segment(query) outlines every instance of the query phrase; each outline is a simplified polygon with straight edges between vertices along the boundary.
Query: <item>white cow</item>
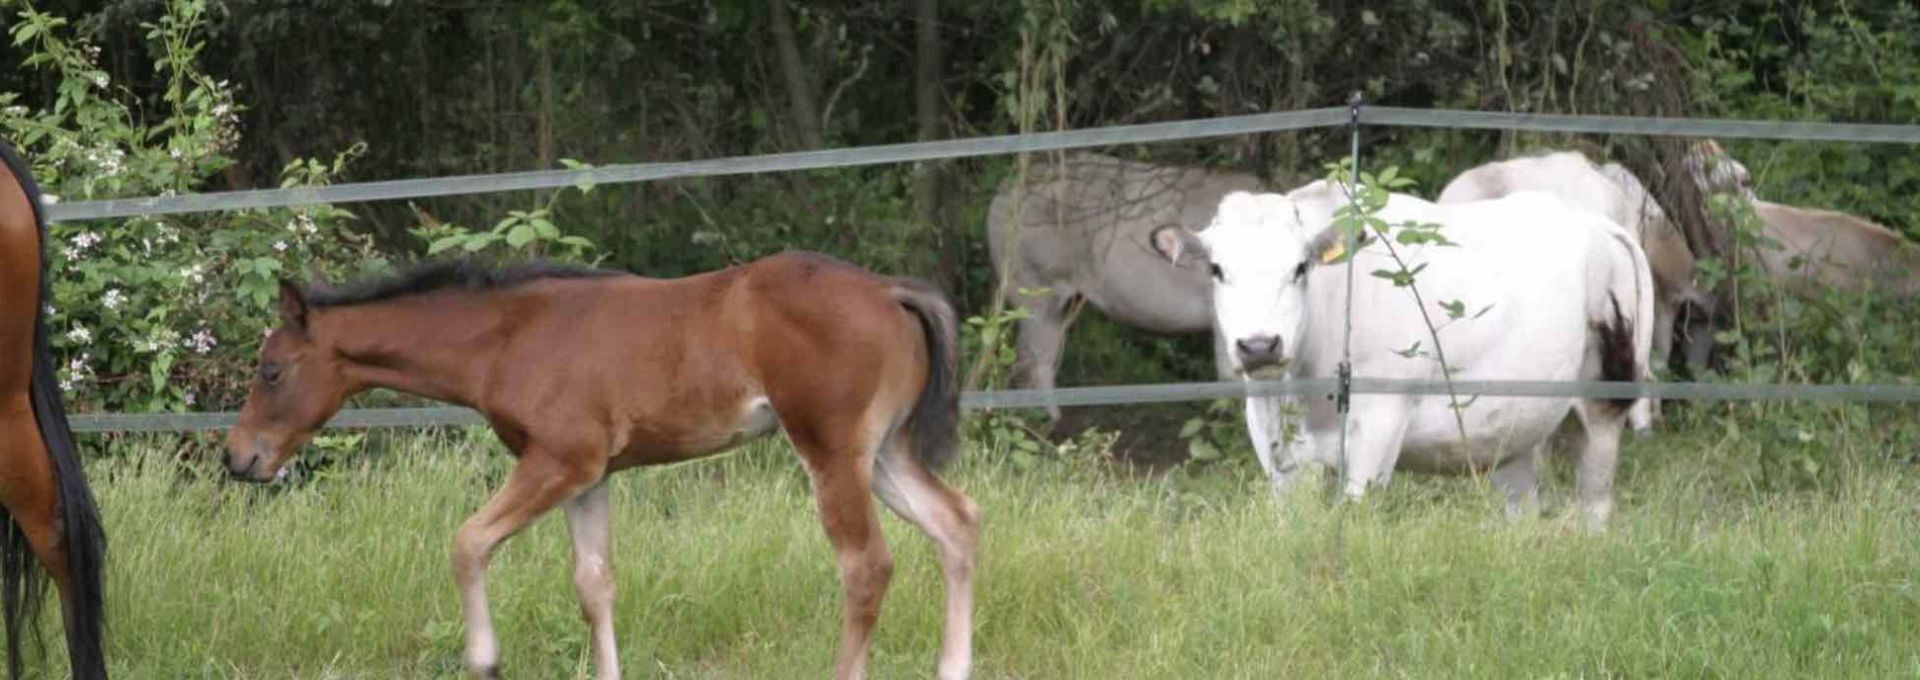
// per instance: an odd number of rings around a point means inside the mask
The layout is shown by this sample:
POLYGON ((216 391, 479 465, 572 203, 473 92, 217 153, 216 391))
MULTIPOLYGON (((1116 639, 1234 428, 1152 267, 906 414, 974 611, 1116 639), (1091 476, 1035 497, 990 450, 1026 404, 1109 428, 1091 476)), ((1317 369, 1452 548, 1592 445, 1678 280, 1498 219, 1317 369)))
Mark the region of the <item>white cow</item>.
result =
MULTIPOLYGON (((1029 314, 1018 325, 1016 378, 1020 384, 1038 389, 1052 389, 1074 300, 1083 300, 1119 323, 1157 333, 1200 333, 1212 330, 1205 274, 1169 266, 1148 245, 1150 231, 1161 225, 1204 226, 1223 196, 1234 190, 1259 190, 1261 182, 1251 175, 1147 164, 1094 154, 1070 154, 1062 165, 1038 164, 1022 190, 1010 182, 1001 187, 990 207, 987 226, 994 269, 1005 278, 1007 303, 1025 308, 1029 314)), ((1050 406, 1049 415, 1057 421, 1060 411, 1050 406)), ((1224 378, 1225 360, 1215 357, 1224 378)))
POLYGON ((1684 236, 1638 178, 1615 162, 1599 167, 1578 151, 1566 151, 1489 163, 1462 173, 1443 188, 1436 202, 1447 204, 1498 198, 1519 191, 1539 191, 1549 193, 1571 206, 1595 212, 1624 227, 1638 239, 1648 259, 1657 295, 1655 303, 1653 338, 1653 365, 1663 366, 1672 343, 1675 319, 1682 306, 1702 299, 1695 282, 1695 260, 1684 236))
MULTIPOLYGON (((1645 256, 1633 237, 1605 219, 1536 192, 1446 206, 1395 193, 1379 215, 1390 222, 1438 223, 1457 247, 1398 245, 1401 255, 1420 270, 1416 283, 1436 320, 1447 320, 1439 304, 1457 300, 1485 315, 1444 324, 1438 335, 1457 380, 1636 380, 1645 373, 1651 342, 1653 288, 1645 256)), ((1620 435, 1631 401, 1482 397, 1464 406, 1464 440, 1446 396, 1357 394, 1352 398, 1347 456, 1338 459, 1339 419, 1332 400, 1310 400, 1299 441, 1284 441, 1282 399, 1250 398, 1247 411, 1255 448, 1277 491, 1282 491, 1301 463, 1327 464, 1341 472, 1345 494, 1358 498, 1371 485, 1387 483, 1396 467, 1440 472, 1491 469, 1514 514, 1535 506, 1535 466, 1550 436, 1573 411, 1584 426, 1585 441, 1577 470, 1578 499, 1590 524, 1603 526, 1611 510, 1611 486, 1620 435)), ((1233 347, 1228 356, 1236 373, 1250 379, 1270 368, 1299 378, 1333 376, 1341 359, 1347 271, 1323 263, 1339 232, 1329 228, 1339 191, 1320 181, 1286 195, 1237 193, 1226 196, 1208 227, 1197 234, 1174 226, 1154 232, 1154 246, 1172 261, 1208 270, 1212 275, 1216 333, 1233 347)), ((1443 370, 1428 356, 1402 356, 1405 349, 1433 346, 1409 291, 1368 273, 1396 267, 1379 239, 1373 239, 1354 256, 1352 338, 1354 377, 1440 380, 1443 370)))

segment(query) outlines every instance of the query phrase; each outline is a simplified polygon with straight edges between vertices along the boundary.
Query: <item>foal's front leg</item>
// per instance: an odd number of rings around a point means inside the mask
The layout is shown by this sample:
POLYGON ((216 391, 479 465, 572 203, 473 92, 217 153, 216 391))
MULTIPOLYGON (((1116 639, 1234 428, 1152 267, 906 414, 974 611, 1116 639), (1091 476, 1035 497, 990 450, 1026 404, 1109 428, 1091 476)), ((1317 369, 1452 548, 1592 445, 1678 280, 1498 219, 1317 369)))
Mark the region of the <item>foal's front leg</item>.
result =
POLYGON ((485 589, 484 574, 493 550, 500 543, 563 501, 578 495, 601 479, 605 461, 600 466, 560 460, 536 450, 526 450, 503 486, 478 512, 468 519, 456 533, 452 555, 453 573, 461 595, 466 628, 466 662, 471 673, 478 678, 498 678, 499 648, 491 624, 485 589))

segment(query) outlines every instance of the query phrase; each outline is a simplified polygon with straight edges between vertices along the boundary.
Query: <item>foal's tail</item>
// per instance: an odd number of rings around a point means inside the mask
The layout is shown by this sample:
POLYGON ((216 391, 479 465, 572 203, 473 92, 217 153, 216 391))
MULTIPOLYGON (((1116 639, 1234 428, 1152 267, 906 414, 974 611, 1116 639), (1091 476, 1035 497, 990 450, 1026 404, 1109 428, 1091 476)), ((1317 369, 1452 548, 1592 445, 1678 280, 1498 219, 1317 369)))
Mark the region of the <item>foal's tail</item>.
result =
POLYGON ((929 364, 927 382, 909 418, 915 457, 931 469, 938 470, 957 456, 959 405, 957 316, 951 304, 942 292, 931 284, 917 279, 894 278, 890 289, 895 299, 919 318, 924 334, 929 364))
MULTIPOLYGON (((46 224, 42 210, 40 191, 26 164, 10 146, 0 142, 0 153, 33 208, 41 245, 39 295, 34 330, 30 402, 40 436, 53 467, 57 518, 69 575, 65 627, 72 678, 87 680, 107 677, 103 652, 104 610, 102 590, 105 542, 98 514, 65 413, 48 338, 44 301, 49 299, 46 224)), ((4 613, 9 654, 8 670, 13 677, 20 677, 22 633, 37 620, 45 583, 44 575, 36 573, 33 553, 24 532, 15 519, 8 516, 0 546, 5 555, 0 561, 0 595, 4 595, 4 613)))

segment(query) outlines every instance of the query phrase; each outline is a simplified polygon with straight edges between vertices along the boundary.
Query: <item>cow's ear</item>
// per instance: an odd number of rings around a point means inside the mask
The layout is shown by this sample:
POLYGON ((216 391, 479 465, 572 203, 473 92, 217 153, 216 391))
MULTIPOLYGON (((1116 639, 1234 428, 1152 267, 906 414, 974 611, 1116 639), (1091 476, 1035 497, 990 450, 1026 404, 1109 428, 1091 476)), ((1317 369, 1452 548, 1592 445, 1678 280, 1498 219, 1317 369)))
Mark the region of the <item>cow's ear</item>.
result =
POLYGON ((1181 267, 1195 266, 1206 261, 1208 256, 1205 244, 1195 234, 1177 225, 1167 225, 1156 228, 1151 234, 1150 240, 1154 250, 1176 266, 1181 267))
MULTIPOLYGON (((1347 236, 1344 230, 1336 225, 1320 232, 1307 246, 1306 258, 1308 262, 1318 265, 1327 265, 1345 262, 1351 254, 1348 250, 1347 236)), ((1368 241, 1367 236, 1363 231, 1357 241, 1359 246, 1364 246, 1368 241)))

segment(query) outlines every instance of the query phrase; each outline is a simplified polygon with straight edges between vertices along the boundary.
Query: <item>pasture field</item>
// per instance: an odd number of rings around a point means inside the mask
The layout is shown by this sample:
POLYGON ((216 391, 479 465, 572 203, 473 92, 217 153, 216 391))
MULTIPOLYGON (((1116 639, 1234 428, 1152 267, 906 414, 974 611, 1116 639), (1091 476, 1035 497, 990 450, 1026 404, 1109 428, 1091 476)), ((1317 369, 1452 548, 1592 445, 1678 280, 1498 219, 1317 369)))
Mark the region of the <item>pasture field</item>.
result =
MULTIPOLYGON (((1505 522, 1496 493, 1476 479, 1403 476, 1361 505, 1328 504, 1313 484, 1275 503, 1245 457, 1153 475, 1134 472, 1083 446, 1016 466, 1001 442, 973 443, 948 478, 980 502, 986 511, 977 610, 977 678, 1419 677, 1912 677, 1920 673, 1920 474, 1905 443, 1876 436, 1816 443, 1828 468, 1805 485, 1770 481, 1759 462, 1772 455, 1752 433, 1703 420, 1626 446, 1612 531, 1590 536, 1563 514, 1570 486, 1563 464, 1545 482, 1546 513, 1536 520, 1505 522)), ((383 434, 329 468, 280 488, 233 484, 215 476, 207 447, 173 440, 117 440, 90 467, 111 540, 109 573, 110 660, 119 677, 460 677, 461 624, 447 560, 452 531, 501 478, 510 461, 484 432, 383 434)), ((618 475, 613 483, 619 639, 629 677, 748 678, 826 677, 839 624, 839 585, 798 464, 777 439, 720 459, 618 475)), ((503 546, 488 579, 509 677, 587 677, 588 647, 574 598, 564 524, 554 515, 503 546)), ((898 566, 875 646, 874 678, 924 677, 931 672, 939 628, 939 573, 926 540, 890 515, 886 527, 898 566)))

